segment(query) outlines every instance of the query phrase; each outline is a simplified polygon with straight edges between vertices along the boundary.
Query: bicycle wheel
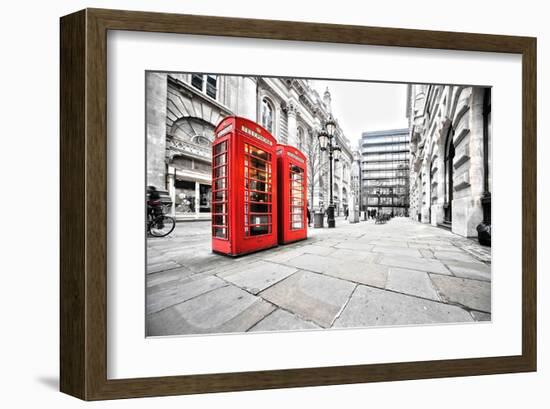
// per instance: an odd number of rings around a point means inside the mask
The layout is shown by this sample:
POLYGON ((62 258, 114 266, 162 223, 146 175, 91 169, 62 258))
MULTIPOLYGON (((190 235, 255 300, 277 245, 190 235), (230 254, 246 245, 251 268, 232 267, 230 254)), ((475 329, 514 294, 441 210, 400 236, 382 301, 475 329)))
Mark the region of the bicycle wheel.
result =
POLYGON ((157 216, 151 224, 149 229, 152 236, 157 237, 164 237, 171 233, 174 229, 176 224, 175 219, 169 216, 157 216))

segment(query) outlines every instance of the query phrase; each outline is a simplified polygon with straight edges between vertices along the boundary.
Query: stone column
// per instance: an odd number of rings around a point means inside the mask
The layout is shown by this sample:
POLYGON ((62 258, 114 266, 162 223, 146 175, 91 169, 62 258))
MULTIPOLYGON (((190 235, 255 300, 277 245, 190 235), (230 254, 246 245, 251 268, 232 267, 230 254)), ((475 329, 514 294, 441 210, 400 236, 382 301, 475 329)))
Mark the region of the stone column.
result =
POLYGON ((258 107, 257 94, 257 79, 258 78, 254 77, 247 76, 242 78, 242 93, 239 99, 239 110, 238 115, 246 118, 251 120, 255 122, 259 122, 258 114, 257 111, 258 107))
POLYGON ((436 225, 443 223, 444 217, 444 212, 445 190, 445 175, 444 152, 444 148, 439 148, 436 160, 437 171, 434 177, 437 183, 437 198, 435 207, 432 216, 436 225))
POLYGON ((195 218, 199 218, 200 216, 200 183, 197 181, 195 181, 195 218))
POLYGON ((465 234, 469 237, 477 236, 476 226, 483 220, 483 212, 481 204, 481 199, 484 189, 483 125, 483 88, 476 88, 472 89, 472 99, 470 123, 469 152, 470 159, 469 164, 470 202, 466 212, 466 229, 465 234))
POLYGON ((175 218, 175 208, 176 198, 175 179, 173 171, 174 168, 170 167, 169 172, 167 176, 167 185, 166 187, 167 189, 172 202, 171 210, 170 211, 170 215, 175 218))
POLYGON ((419 198, 421 206, 421 221, 424 223, 430 223, 430 205, 431 207, 430 199, 430 195, 431 183, 429 163, 427 159, 424 159, 421 166, 422 178, 422 182, 420 196, 419 198))
POLYGON ((296 105, 294 101, 290 101, 288 104, 288 112, 287 110, 288 118, 288 144, 297 147, 297 122, 296 118, 297 114, 296 109, 296 105))
POLYGON ((470 181, 471 194, 476 197, 482 195, 484 188, 484 174, 483 151, 483 88, 474 88, 472 94, 471 118, 470 127, 469 149, 470 163, 469 181, 470 181))
POLYGON ((146 76, 146 122, 147 144, 147 186, 152 185, 161 190, 165 188, 165 162, 166 140, 167 90, 167 74, 149 72, 146 76))

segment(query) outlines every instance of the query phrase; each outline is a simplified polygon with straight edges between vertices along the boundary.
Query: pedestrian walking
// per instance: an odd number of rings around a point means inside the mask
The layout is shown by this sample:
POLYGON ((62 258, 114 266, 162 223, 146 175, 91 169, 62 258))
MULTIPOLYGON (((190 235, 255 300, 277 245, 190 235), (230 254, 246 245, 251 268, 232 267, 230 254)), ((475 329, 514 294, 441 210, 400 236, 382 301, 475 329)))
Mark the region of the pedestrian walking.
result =
POLYGON ((349 209, 347 208, 345 208, 344 212, 345 216, 345 220, 347 220, 349 215, 349 209))

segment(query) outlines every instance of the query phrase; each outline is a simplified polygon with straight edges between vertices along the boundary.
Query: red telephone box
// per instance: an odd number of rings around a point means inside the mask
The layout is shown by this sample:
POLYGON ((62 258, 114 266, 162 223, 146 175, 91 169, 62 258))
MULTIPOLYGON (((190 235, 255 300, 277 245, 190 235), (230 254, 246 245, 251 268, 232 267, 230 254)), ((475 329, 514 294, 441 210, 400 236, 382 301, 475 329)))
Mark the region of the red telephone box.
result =
POLYGON ((277 144, 277 151, 278 195, 279 193, 278 209, 279 231, 278 237, 279 243, 283 244, 305 239, 307 238, 307 205, 306 201, 307 189, 307 174, 306 167, 307 161, 305 155, 298 149, 288 145, 277 144))
POLYGON ((276 152, 276 140, 268 131, 254 122, 240 117, 232 116, 226 118, 216 127, 212 155, 212 251, 228 255, 235 256, 277 246, 277 218, 276 205, 277 201, 276 152))

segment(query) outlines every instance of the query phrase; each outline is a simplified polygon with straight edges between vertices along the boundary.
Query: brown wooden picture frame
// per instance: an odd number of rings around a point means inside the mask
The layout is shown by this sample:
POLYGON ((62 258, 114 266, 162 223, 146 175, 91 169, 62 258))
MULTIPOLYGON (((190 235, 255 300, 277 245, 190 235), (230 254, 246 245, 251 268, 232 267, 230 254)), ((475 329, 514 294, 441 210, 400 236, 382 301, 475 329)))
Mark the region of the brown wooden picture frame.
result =
POLYGON ((62 392, 87 400, 107 399, 356 383, 536 371, 536 365, 536 139, 536 38, 524 37, 293 22, 95 9, 86 9, 61 18, 60 48, 60 131, 61 135, 60 160, 61 206, 60 249, 60 388, 62 392), (112 380, 107 378, 107 168, 107 30, 121 30, 305 41, 435 49, 512 53, 522 55, 522 355, 478 358, 262 371, 112 380))

